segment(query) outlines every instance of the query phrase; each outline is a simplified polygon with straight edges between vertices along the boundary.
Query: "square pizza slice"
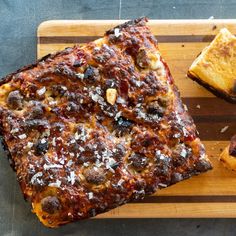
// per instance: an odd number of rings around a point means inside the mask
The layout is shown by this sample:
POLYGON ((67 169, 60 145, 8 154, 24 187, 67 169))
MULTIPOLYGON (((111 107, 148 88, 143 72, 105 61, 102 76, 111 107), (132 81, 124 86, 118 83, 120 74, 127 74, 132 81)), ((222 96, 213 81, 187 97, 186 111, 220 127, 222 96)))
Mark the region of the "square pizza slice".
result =
POLYGON ((82 46, 75 46, 45 57, 35 64, 23 68, 1 80, 0 89, 0 119, 1 135, 24 196, 32 205, 33 210, 45 226, 54 227, 81 219, 91 217, 136 199, 142 199, 145 195, 154 193, 158 189, 168 186, 210 169, 211 165, 206 155, 192 119, 181 102, 180 96, 165 62, 161 57, 156 40, 146 23, 147 18, 140 18, 120 25, 106 32, 103 38, 82 46))
POLYGON ((222 28, 210 45, 203 49, 201 53, 195 60, 189 69, 188 74, 189 77, 205 87, 216 95, 223 98, 232 103, 236 103, 236 69, 235 71, 236 63, 236 37, 225 28, 222 28))

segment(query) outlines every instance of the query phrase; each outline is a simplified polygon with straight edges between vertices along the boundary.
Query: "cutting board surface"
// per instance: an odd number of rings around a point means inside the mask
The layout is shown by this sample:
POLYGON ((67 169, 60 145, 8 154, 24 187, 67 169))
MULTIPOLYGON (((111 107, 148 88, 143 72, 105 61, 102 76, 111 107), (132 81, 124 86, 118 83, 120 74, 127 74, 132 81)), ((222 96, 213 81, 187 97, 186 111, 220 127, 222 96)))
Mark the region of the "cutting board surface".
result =
MULTIPOLYGON (((227 145, 230 138, 236 131, 236 105, 228 103, 216 97, 200 86, 186 77, 186 72, 196 56, 200 53, 203 48, 208 45, 221 28, 226 27, 233 33, 236 34, 236 20, 150 20, 148 24, 159 42, 159 47, 162 55, 169 65, 171 72, 180 91, 184 102, 187 106, 193 118, 200 133, 200 137, 205 145, 207 153, 214 166, 213 170, 159 191, 152 196, 146 198, 142 201, 128 204, 96 217, 98 218, 144 218, 167 217, 236 217, 236 172, 232 172, 224 168, 218 160, 220 152, 227 145), (223 134, 220 130, 228 125, 228 129, 223 134)), ((38 27, 38 44, 37 46, 38 58, 50 53, 78 44, 82 44, 98 38, 102 36, 106 30, 119 24, 124 21, 109 21, 105 20, 81 21, 73 21, 57 20, 44 22, 38 27)))

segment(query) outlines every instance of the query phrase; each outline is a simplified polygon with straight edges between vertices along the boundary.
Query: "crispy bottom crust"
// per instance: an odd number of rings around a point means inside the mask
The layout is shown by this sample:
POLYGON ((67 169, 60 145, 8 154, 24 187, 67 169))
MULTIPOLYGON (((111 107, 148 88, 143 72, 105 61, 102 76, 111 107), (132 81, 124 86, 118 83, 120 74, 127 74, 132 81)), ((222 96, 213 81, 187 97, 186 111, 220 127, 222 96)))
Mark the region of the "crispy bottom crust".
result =
POLYGON ((188 70, 187 76, 191 79, 199 84, 214 94, 214 95, 231 103, 236 103, 236 96, 235 98, 233 97, 221 90, 218 90, 213 87, 207 83, 205 82, 195 75, 194 75, 189 71, 188 70))

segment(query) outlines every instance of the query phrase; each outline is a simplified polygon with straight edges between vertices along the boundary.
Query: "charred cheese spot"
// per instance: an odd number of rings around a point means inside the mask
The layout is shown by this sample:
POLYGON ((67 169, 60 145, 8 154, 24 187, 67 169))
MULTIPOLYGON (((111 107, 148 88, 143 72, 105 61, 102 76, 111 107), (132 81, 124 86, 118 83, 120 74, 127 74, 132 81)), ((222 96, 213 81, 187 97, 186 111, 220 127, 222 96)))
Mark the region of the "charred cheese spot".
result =
POLYGON ((23 105, 23 97, 20 92, 19 90, 14 90, 16 91, 13 91, 8 94, 7 101, 8 106, 12 109, 21 109, 23 105))
POLYGON ((206 171, 207 170, 211 169, 211 166, 209 162, 205 159, 200 159, 199 162, 197 162, 195 167, 197 171, 202 172, 206 171))
POLYGON ((36 104, 36 105, 32 107, 30 114, 29 114, 31 118, 42 118, 44 114, 44 111, 42 105, 40 105, 36 104))
POLYGON ((147 106, 147 112, 151 114, 162 116, 164 115, 165 110, 163 106, 161 106, 160 102, 157 100, 155 101, 150 102, 147 106))
POLYGON ((42 155, 46 153, 49 147, 48 142, 49 141, 45 138, 40 139, 36 144, 35 147, 35 154, 38 156, 42 155))
POLYGON ((126 153, 126 149, 124 145, 120 144, 118 144, 115 148, 114 152, 113 153, 114 158, 117 160, 122 160, 122 159, 126 153))
POLYGON ((59 199, 57 197, 53 196, 49 196, 44 198, 41 200, 41 207, 43 211, 49 214, 54 214, 61 209, 61 205, 59 199))
POLYGON ((132 153, 130 157, 129 156, 129 160, 132 165, 137 171, 141 171, 142 170, 147 166, 148 162, 148 161, 147 157, 141 154, 137 153, 132 153))
POLYGON ((35 129, 39 131, 45 130, 45 129, 49 128, 49 124, 47 120, 43 119, 29 119, 22 122, 22 126, 23 126, 25 130, 30 131, 33 129, 35 129))
POLYGON ((181 181, 182 179, 183 181, 183 177, 181 173, 173 173, 171 176, 171 183, 174 184, 181 181))
POLYGON ((98 69, 92 66, 88 66, 85 71, 84 73, 84 77, 83 77, 85 81, 86 79, 86 81, 91 83, 98 82, 100 79, 100 77, 98 69))
POLYGON ((172 154, 173 164, 175 167, 183 165, 186 163, 188 158, 191 154, 191 150, 188 148, 183 144, 177 144, 172 151, 172 154))
POLYGON ((85 178, 88 183, 96 184, 98 184, 96 185, 101 184, 105 182, 105 173, 103 169, 101 168, 95 167, 91 167, 93 168, 89 168, 85 170, 84 174, 85 178))
POLYGON ((158 150, 157 152, 156 150, 156 165, 155 172, 157 175, 164 176, 168 176, 169 174, 170 168, 172 167, 171 158, 168 156, 162 153, 158 150))
POLYGON ((58 85, 53 85, 51 88, 51 93, 53 97, 62 96, 67 92, 67 88, 66 86, 58 85))
POLYGON ((81 107, 74 102, 70 101, 70 103, 69 101, 66 107, 66 112, 67 114, 79 112, 80 108, 81 107))
POLYGON ((75 60, 73 64, 74 67, 80 67, 85 63, 81 60, 75 60))
POLYGON ((55 122, 51 124, 51 131, 53 132, 57 132, 61 133, 65 128, 65 127, 64 123, 60 122, 55 122))
POLYGON ((131 129, 133 125, 133 122, 123 117, 119 117, 117 121, 114 124, 114 129, 117 136, 122 136, 130 132, 131 129))
POLYGON ((147 52, 145 49, 140 49, 137 56, 136 61, 139 67, 144 69, 149 67, 150 62, 150 58, 149 60, 147 52))

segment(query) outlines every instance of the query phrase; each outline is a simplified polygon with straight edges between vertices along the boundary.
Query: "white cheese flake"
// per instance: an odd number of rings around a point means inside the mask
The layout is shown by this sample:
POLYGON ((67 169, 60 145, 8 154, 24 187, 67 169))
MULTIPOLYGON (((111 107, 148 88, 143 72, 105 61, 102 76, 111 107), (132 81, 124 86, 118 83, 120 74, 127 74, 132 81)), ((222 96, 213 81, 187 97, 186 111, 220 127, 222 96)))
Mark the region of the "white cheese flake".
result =
POLYGON ((20 138, 18 139, 22 139, 21 140, 26 138, 27 137, 26 134, 22 134, 18 136, 20 138))
POLYGON ((120 110, 118 113, 117 112, 114 118, 116 120, 118 120, 119 117, 121 117, 122 113, 120 110))
POLYGON ((126 180, 120 179, 117 184, 118 186, 122 186, 122 185, 125 181, 126 180))
POLYGON ((85 150, 82 146, 79 146, 79 151, 82 152, 85 150))
POLYGON ((43 166, 44 170, 47 170, 55 168, 63 168, 63 166, 58 164, 48 164, 50 165, 44 164, 43 166))
POLYGON ((13 134, 18 132, 20 130, 17 128, 15 128, 11 130, 11 131, 9 132, 13 134))
POLYGON ((83 162, 83 166, 88 167, 89 166, 89 162, 85 162, 84 164, 83 162))
POLYGON ((27 148, 32 148, 33 147, 33 143, 32 142, 28 142, 27 144, 27 148))
POLYGON ((75 182, 75 173, 76 172, 72 171, 70 173, 70 181, 73 186, 75 182))
POLYGON ((52 106, 57 105, 57 101, 49 101, 49 105, 52 106))
POLYGON ((42 89, 37 90, 37 94, 40 96, 42 96, 46 91, 46 87, 45 86, 41 88, 42 89))
POLYGON ((73 161, 71 160, 69 160, 66 165, 66 166, 70 167, 73 163, 73 161))
POLYGON ((52 144, 55 148, 56 144, 56 138, 54 136, 52 140, 52 144))
POLYGON ((80 73, 77 73, 76 75, 78 78, 83 80, 84 78, 84 74, 80 73))
POLYGON ((38 178, 43 176, 43 173, 41 172, 39 172, 34 175, 32 176, 34 177, 32 177, 30 182, 33 184, 37 181, 38 178))
POLYGON ((158 186, 165 188, 167 187, 167 185, 162 183, 159 183, 158 186))
POLYGON ((89 192, 88 194, 88 198, 90 201, 93 197, 93 192, 89 192))
POLYGON ((42 139, 41 139, 40 143, 43 144, 47 142, 48 141, 44 138, 42 139))
POLYGON ((70 157, 74 157, 76 155, 73 153, 69 153, 70 157))
POLYGON ((77 142, 75 141, 77 140, 74 139, 70 140, 71 145, 72 144, 77 142))
POLYGON ((52 183, 51 183, 47 186, 53 187, 57 187, 58 189, 61 185, 61 181, 60 180, 56 180, 56 182, 52 183))
POLYGON ((116 36, 117 38, 122 35, 122 34, 119 29, 120 28, 115 28, 114 31, 115 38, 116 36))
POLYGON ((65 86, 61 86, 62 89, 66 91, 67 89, 67 87, 65 86))
POLYGON ((121 104, 125 104, 126 101, 124 101, 126 100, 121 97, 118 97, 116 101, 117 103, 121 104))
POLYGON ((75 140, 79 140, 86 141, 87 136, 86 135, 85 129, 82 129, 82 131, 79 135, 77 131, 74 136, 75 140))
POLYGON ((180 155, 185 158, 187 156, 187 152, 186 149, 182 149, 180 155))

